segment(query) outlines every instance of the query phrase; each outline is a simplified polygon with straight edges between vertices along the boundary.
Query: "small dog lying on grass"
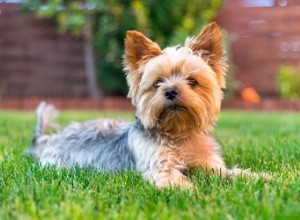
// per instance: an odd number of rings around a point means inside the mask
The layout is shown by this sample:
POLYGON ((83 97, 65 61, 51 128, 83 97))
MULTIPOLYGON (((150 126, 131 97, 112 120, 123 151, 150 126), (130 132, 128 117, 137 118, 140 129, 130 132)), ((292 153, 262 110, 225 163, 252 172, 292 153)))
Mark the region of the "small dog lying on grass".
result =
POLYGON ((101 171, 116 171, 129 169, 141 172, 144 178, 152 182, 159 188, 175 186, 191 189, 192 185, 184 173, 188 170, 200 167, 211 172, 216 172, 225 177, 235 177, 239 175, 258 176, 248 170, 236 169, 227 169, 220 154, 220 147, 210 134, 217 120, 223 95, 221 89, 225 87, 225 74, 227 66, 223 58, 222 36, 219 28, 215 22, 205 26, 197 38, 187 39, 183 47, 168 47, 162 50, 158 45, 137 31, 128 31, 125 41, 124 68, 126 73, 129 90, 128 96, 136 107, 136 120, 132 123, 120 120, 95 120, 82 123, 73 123, 60 131, 51 135, 46 134, 47 130, 58 127, 52 120, 57 112, 53 106, 41 103, 37 109, 37 124, 32 146, 29 150, 30 154, 40 160, 42 165, 49 164, 68 167, 94 167, 101 171))

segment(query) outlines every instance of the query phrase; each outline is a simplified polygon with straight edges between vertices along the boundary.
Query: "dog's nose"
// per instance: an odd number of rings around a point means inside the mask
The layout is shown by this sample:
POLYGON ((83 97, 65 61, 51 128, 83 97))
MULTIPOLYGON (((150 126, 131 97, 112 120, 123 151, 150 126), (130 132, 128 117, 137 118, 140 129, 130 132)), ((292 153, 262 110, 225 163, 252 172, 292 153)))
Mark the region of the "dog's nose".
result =
POLYGON ((172 100, 175 99, 178 93, 176 89, 172 88, 169 89, 165 91, 165 96, 168 100, 172 100))

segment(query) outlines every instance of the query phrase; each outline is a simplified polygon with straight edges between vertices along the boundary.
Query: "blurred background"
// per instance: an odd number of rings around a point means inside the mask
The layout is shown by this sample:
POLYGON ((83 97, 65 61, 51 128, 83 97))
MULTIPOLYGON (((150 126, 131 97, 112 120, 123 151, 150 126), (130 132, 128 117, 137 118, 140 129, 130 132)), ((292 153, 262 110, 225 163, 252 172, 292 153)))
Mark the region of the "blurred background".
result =
POLYGON ((127 30, 139 30, 162 46, 181 44, 187 36, 197 35, 205 24, 215 20, 223 29, 230 68, 227 77, 227 87, 223 104, 225 108, 300 110, 300 0, 166 0, 162 1, 148 0, 112 0, 108 1, 94 0, 51 0, 47 1, 37 0, 0 0, 0 108, 9 108, 32 109, 41 98, 58 102, 59 107, 113 108, 131 109, 130 101, 126 100, 127 87, 122 69, 123 42, 127 30))

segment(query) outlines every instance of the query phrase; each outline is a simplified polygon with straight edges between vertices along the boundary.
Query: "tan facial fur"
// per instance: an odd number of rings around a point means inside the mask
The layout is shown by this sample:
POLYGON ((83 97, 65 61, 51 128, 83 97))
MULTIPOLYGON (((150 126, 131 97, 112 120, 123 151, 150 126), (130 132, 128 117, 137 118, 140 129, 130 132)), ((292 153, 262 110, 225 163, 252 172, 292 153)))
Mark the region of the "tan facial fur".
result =
POLYGON ((147 38, 140 33, 133 31, 128 32, 125 42, 125 69, 129 86, 129 96, 137 107, 137 113, 146 128, 156 130, 161 134, 174 139, 181 137, 186 137, 197 131, 210 131, 219 113, 222 96, 221 88, 225 86, 224 79, 226 65, 223 59, 223 48, 221 43, 221 32, 217 26, 213 23, 203 29, 203 30, 195 39, 187 39, 184 47, 168 47, 163 50, 160 49, 158 45, 147 38), (171 101, 167 99, 165 94, 169 89, 173 89, 177 92, 176 99, 171 101))

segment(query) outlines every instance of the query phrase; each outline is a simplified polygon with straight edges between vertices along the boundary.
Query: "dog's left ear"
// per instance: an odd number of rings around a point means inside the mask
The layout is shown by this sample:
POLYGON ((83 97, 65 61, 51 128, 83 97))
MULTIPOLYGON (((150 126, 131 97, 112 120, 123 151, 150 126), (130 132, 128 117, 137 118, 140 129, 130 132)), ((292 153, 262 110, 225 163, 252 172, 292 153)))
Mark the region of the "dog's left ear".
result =
POLYGON ((191 41, 188 41, 186 46, 190 47, 196 54, 200 54, 203 59, 206 60, 211 67, 217 75, 218 82, 221 88, 226 88, 225 81, 225 74, 227 69, 227 65, 224 59, 224 53, 222 33, 220 29, 217 24, 213 22, 203 28, 199 35, 191 41))
POLYGON ((138 89, 138 84, 141 78, 142 72, 138 71, 140 67, 152 58, 161 54, 161 50, 158 44, 152 41, 141 33, 137 31, 127 31, 125 42, 125 51, 123 59, 124 59, 124 69, 126 73, 127 81, 129 86, 129 90, 128 97, 133 99, 131 100, 135 105, 135 95, 138 89))

